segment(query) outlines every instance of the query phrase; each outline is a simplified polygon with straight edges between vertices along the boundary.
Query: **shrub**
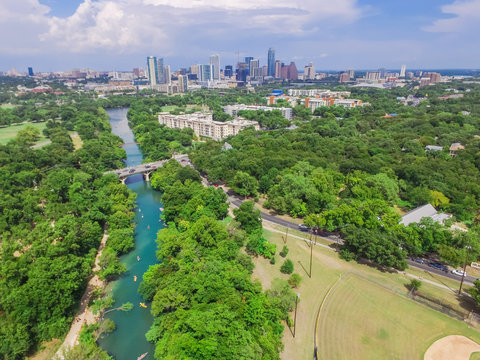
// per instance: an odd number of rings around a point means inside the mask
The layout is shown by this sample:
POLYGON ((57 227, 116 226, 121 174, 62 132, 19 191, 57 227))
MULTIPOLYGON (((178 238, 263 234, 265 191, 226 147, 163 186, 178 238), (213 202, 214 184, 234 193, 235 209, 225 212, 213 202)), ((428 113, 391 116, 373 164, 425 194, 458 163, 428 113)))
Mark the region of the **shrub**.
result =
POLYGON ((286 259, 282 266, 281 265, 280 271, 285 274, 290 274, 292 273, 294 269, 294 265, 292 261, 290 259, 286 259))
POLYGON ((283 257, 285 258, 287 255, 289 251, 288 247, 285 245, 284 245, 280 253, 279 254, 283 257))
POLYGON ((296 288, 299 286, 302 279, 300 275, 296 273, 294 273, 289 277, 288 282, 292 288, 296 288))
POLYGON ((274 265, 276 262, 276 258, 273 256, 270 260, 270 264, 274 265))

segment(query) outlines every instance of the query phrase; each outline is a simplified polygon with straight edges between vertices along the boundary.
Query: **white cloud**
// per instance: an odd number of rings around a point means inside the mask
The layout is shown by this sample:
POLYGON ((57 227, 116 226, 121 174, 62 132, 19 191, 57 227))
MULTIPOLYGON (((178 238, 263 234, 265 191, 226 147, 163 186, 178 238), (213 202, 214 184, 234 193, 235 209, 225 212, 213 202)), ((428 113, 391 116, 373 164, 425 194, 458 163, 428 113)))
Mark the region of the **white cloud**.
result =
POLYGON ((480 0, 457 0, 452 3, 441 7, 443 13, 453 15, 453 17, 436 20, 432 25, 422 28, 426 31, 435 32, 463 32, 471 30, 473 28, 479 28, 480 18, 480 0))
POLYGON ((8 51, 14 52, 25 44, 32 51, 79 53, 91 53, 104 50, 114 54, 131 53, 150 50, 167 55, 183 47, 195 45, 200 42, 213 46, 212 42, 230 38, 232 42, 247 34, 257 36, 279 35, 296 36, 307 35, 320 29, 326 29, 352 22, 362 16, 362 10, 357 4, 357 0, 230 0, 216 1, 214 5, 210 0, 83 0, 73 15, 63 18, 49 15, 50 7, 41 4, 36 0, 0 0, 0 35, 0 40, 7 37, 18 39, 17 46, 8 45, 8 51))

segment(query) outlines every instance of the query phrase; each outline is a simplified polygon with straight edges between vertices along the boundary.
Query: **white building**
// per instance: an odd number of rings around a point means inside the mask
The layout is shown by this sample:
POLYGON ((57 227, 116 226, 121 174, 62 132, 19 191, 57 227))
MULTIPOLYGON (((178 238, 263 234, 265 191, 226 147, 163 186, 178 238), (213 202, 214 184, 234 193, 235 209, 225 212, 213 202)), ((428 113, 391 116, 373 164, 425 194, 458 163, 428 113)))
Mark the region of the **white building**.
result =
POLYGON ((209 65, 213 66, 212 67, 213 76, 213 80, 220 80, 220 56, 217 54, 215 54, 210 56, 210 60, 209 65))
POLYGON ((180 129, 187 128, 191 128, 197 136, 204 136, 219 140, 232 135, 237 135, 242 130, 248 127, 253 126, 256 130, 260 130, 259 124, 255 121, 249 121, 242 118, 238 118, 232 121, 222 122, 214 121, 212 114, 207 114, 198 112, 186 115, 173 115, 164 111, 158 115, 159 123, 171 128, 176 128, 180 129))
POLYGON ((348 91, 333 91, 326 89, 289 89, 288 91, 288 95, 291 96, 296 96, 317 97, 315 96, 324 97, 333 97, 337 98, 342 97, 349 97, 352 93, 348 91))
POLYGON ((282 112, 282 116, 286 118, 287 120, 291 120, 292 116, 292 108, 278 107, 272 107, 252 105, 236 104, 238 105, 228 105, 223 108, 224 112, 234 117, 237 117, 238 111, 245 110, 251 110, 255 111, 260 110, 266 111, 279 110, 282 112))

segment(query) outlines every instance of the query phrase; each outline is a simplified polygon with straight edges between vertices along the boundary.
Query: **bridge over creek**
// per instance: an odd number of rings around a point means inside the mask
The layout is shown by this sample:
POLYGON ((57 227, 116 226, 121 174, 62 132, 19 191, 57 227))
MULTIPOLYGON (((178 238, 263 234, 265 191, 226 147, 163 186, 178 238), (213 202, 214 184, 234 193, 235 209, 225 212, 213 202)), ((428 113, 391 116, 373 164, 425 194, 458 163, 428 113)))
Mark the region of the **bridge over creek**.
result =
MULTIPOLYGON (((136 166, 128 167, 120 169, 108 171, 103 174, 108 174, 113 173, 119 176, 119 180, 124 184, 127 177, 138 174, 142 174, 145 180, 146 181, 150 181, 150 176, 154 170, 162 166, 171 159, 166 159, 168 160, 164 160, 147 163, 141 164, 136 166)), ((187 155, 178 155, 173 157, 183 166, 187 165, 192 166, 187 155)))

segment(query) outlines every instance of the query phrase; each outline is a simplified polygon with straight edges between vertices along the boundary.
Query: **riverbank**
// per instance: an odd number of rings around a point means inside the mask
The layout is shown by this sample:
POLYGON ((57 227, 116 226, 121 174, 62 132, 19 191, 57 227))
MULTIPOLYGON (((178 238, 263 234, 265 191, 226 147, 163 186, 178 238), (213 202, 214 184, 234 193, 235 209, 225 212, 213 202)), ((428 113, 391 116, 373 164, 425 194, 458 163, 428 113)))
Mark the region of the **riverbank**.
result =
POLYGON ((63 351, 73 347, 78 343, 78 339, 81 329, 84 324, 91 324, 97 321, 97 317, 93 313, 88 307, 94 290, 96 288, 102 288, 105 286, 105 282, 100 279, 96 273, 99 269, 100 271, 99 260, 109 235, 105 232, 102 238, 95 260, 94 267, 92 270, 92 275, 88 283, 85 291, 80 301, 80 306, 72 323, 71 327, 62 344, 56 353, 56 357, 59 359, 63 359, 63 351))

